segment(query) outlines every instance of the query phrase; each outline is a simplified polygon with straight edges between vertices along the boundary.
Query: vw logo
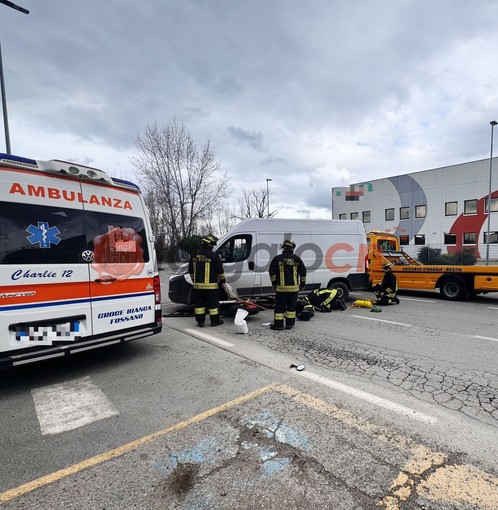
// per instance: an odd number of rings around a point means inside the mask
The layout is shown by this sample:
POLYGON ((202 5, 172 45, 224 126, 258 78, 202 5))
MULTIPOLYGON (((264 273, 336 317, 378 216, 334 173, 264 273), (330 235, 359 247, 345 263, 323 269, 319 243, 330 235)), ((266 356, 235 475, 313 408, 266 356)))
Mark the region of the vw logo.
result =
POLYGON ((94 257, 94 255, 92 251, 90 250, 86 250, 81 253, 81 258, 86 262, 92 262, 94 257))

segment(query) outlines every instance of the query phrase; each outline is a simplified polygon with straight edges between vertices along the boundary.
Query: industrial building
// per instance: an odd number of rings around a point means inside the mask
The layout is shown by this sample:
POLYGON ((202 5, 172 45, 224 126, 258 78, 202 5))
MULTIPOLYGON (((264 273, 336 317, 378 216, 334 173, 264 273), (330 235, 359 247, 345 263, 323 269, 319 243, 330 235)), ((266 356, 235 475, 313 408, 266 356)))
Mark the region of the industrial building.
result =
POLYGON ((362 221, 366 231, 379 230, 396 233, 407 252, 415 254, 423 246, 441 249, 442 253, 455 253, 473 247, 476 257, 481 260, 498 260, 498 158, 480 160, 380 179, 332 189, 332 219, 358 219, 362 221), (491 184, 491 213, 488 226, 488 201, 491 184))

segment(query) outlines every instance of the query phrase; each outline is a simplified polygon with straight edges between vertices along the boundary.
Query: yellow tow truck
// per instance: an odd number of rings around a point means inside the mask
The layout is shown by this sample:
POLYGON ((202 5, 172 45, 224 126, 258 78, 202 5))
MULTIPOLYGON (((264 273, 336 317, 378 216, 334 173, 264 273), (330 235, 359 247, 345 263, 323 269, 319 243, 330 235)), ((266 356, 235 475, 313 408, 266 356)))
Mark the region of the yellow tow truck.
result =
POLYGON ((381 283, 384 273, 381 266, 387 262, 391 263, 398 282, 398 289, 433 290, 439 289, 441 296, 445 299, 454 301, 459 300, 470 299, 481 293, 494 292, 498 291, 498 266, 480 265, 424 265, 408 254, 401 248, 398 237, 393 233, 378 231, 371 231, 366 234, 368 244, 367 267, 370 285, 381 283))

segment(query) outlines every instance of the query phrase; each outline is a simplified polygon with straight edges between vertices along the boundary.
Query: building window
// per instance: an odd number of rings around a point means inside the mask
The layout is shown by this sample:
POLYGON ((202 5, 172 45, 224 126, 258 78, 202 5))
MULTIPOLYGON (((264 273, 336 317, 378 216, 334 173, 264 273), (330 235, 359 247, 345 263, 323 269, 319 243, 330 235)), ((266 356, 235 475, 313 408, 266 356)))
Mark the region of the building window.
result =
POLYGON ((371 221, 371 211, 363 211, 362 213, 363 223, 370 223, 371 221))
POLYGON ((409 245, 409 236, 407 235, 400 235, 399 238, 400 245, 409 245))
POLYGON ((358 220, 359 218, 359 213, 357 212, 352 212, 350 215, 350 219, 353 220, 358 220))
POLYGON ((418 234, 416 235, 415 236, 415 245, 425 245, 425 234, 418 234))
POLYGON ((476 244, 476 233, 474 232, 470 233, 464 233, 463 236, 463 244, 476 244))
POLYGON ((457 241, 457 235, 453 233, 444 233, 444 244, 447 245, 455 245, 457 241))
MULTIPOLYGON (((489 242, 490 244, 494 244, 498 243, 498 232, 496 231, 490 231, 489 242)), ((484 232, 484 243, 487 244, 487 232, 484 232)))
POLYGON ((400 220, 406 220, 410 218, 409 211, 410 208, 408 207, 401 207, 400 210, 400 220))
POLYGON ((425 218, 426 216, 426 205, 417 205, 419 206, 415 206, 415 218, 425 218))
MULTIPOLYGON (((491 212, 495 212, 498 211, 498 198, 492 198, 491 201, 491 212)), ((488 212, 488 208, 489 196, 485 201, 485 211, 486 213, 488 212)))
POLYGON ((347 213, 343 213, 339 214, 339 219, 342 220, 347 220, 347 213))
POLYGON ((445 216, 454 216, 458 214, 458 203, 456 202, 446 202, 445 205, 445 216))
POLYGON ((468 200, 464 201, 464 214, 477 214, 477 199, 471 199, 473 200, 468 200))
POLYGON ((387 208, 389 209, 385 209, 385 221, 394 221, 395 217, 395 209, 393 208, 387 208))

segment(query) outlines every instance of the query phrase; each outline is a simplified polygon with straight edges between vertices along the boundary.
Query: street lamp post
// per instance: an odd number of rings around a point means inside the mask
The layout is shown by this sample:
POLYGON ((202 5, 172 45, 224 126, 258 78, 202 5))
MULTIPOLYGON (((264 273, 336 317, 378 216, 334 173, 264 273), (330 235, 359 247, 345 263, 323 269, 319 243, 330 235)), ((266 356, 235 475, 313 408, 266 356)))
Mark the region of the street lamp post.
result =
POLYGON ((267 189, 267 216, 269 219, 270 215, 270 203, 269 186, 269 182, 270 182, 273 180, 268 178, 266 179, 267 189))
MULTIPOLYGON (((11 154, 10 140, 8 120, 6 94, 4 77, 2 56, 1 47, 0 43, 0 84, 2 100, 2 106, 4 125, 5 136, 6 150, 7 154, 11 154)), ((0 0, 0 3, 19 11, 28 15, 30 11, 7 0, 0 0)))
POLYGON ((498 123, 494 120, 490 122, 491 128, 490 158, 489 181, 488 206, 487 232, 486 247, 486 265, 489 265, 489 256, 490 234, 490 229, 491 207, 492 183, 492 176, 493 154, 493 132, 494 128, 498 123))

